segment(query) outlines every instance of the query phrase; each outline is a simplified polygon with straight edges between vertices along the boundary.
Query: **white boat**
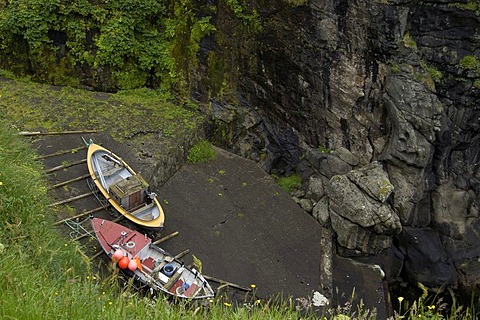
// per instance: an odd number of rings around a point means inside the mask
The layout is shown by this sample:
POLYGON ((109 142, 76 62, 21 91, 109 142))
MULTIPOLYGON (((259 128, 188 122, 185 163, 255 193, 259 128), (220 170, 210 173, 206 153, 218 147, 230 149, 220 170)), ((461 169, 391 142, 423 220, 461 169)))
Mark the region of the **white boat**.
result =
POLYGON ((96 198, 102 201, 100 197, 107 201, 115 210, 133 222, 139 225, 150 228, 159 228, 163 227, 165 218, 163 209, 156 197, 156 194, 150 191, 148 183, 117 155, 90 140, 90 142, 83 141, 88 145, 87 158, 87 163, 89 172, 94 184, 90 184, 92 191, 97 194, 99 190, 102 196, 96 198))

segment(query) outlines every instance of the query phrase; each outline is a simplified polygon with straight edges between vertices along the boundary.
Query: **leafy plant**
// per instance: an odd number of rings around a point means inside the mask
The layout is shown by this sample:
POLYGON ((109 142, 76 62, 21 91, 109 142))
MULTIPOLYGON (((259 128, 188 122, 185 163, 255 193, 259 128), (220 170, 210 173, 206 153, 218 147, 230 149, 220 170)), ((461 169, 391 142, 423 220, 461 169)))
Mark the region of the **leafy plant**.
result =
POLYGON ((210 143, 206 140, 201 140, 192 147, 189 152, 187 158, 187 162, 192 163, 203 163, 207 162, 212 159, 214 159, 216 155, 215 151, 210 143))
POLYGON ((415 50, 417 49, 417 47, 416 43, 411 36, 409 32, 407 32, 404 36, 402 40, 403 44, 408 48, 415 50))
POLYGON ((296 174, 292 174, 292 175, 285 177, 281 177, 276 179, 277 184, 284 190, 287 192, 291 192, 300 188, 301 188, 302 184, 301 178, 300 175, 296 174))
MULTIPOLYGON (((184 63, 195 65, 200 40, 214 29, 209 16, 199 17, 195 16, 194 3, 190 0, 175 1, 139 0, 124 0, 93 2, 85 0, 74 0, 66 3, 62 0, 19 0, 6 4, 0 3, 0 67, 14 71, 31 69, 39 80, 55 84, 76 84, 71 78, 76 76, 72 66, 81 66, 83 70, 90 70, 95 81, 106 79, 113 81, 108 86, 121 89, 129 89, 146 85, 159 86, 165 89, 170 89, 180 81, 188 83, 188 74, 193 71, 184 63), (16 59, 11 56, 21 57, 16 59)), ((104 85, 99 83, 100 88, 104 85)))
POLYGON ((475 56, 467 55, 462 58, 459 63, 460 67, 467 70, 471 70, 475 72, 477 75, 480 74, 480 62, 475 56))

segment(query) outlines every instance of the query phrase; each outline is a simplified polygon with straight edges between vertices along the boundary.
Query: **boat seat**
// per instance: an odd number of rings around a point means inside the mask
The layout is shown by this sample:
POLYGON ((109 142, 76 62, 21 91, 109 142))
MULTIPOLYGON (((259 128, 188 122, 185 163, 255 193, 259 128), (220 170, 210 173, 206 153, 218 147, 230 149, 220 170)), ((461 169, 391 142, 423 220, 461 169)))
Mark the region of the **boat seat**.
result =
POLYGON ((136 216, 143 212, 144 211, 153 207, 156 204, 153 202, 147 205, 143 205, 145 204, 139 205, 141 206, 134 209, 136 210, 131 211, 130 214, 134 216, 136 216))
POLYGON ((116 165, 106 169, 102 170, 102 172, 105 177, 110 176, 111 176, 117 172, 123 169, 124 167, 117 165, 116 165))

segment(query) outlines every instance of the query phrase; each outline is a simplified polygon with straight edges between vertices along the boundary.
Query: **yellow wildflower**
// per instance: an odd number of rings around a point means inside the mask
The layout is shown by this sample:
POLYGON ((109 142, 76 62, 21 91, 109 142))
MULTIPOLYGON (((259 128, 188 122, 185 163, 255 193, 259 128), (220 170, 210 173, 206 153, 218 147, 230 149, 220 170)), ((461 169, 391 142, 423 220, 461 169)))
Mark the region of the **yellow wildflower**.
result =
POLYGON ((231 307, 233 305, 230 303, 224 302, 224 305, 228 307, 231 307))
POLYGON ((428 307, 429 310, 434 310, 435 309, 435 305, 431 305, 429 306, 428 307))
POLYGON ((400 297, 402 296, 398 297, 398 300, 401 304, 404 299, 404 297, 400 297))
POLYGON ((252 289, 256 288, 256 284, 251 284, 251 286, 250 284, 251 288, 254 288, 252 289))

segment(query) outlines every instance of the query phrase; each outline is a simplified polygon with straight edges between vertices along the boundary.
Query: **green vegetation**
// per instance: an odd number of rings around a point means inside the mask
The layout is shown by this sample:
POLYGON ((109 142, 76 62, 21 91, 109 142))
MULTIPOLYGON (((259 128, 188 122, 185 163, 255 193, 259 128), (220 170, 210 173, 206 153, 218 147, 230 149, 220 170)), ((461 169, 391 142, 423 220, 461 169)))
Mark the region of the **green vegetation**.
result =
POLYGON ((331 150, 323 146, 319 145, 318 148, 318 149, 321 153, 325 153, 326 154, 331 153, 331 150))
POLYGON ((460 67, 464 69, 474 71, 476 75, 476 76, 480 76, 480 62, 475 56, 467 55, 462 58, 459 63, 460 67))
POLYGON ((159 1, 153 0, 124 0, 96 2, 84 0, 63 1, 59 0, 20 0, 11 2, 0 1, 0 47, 3 53, 0 57, 0 67, 21 75, 30 67, 35 79, 52 84, 78 84, 76 67, 91 72, 90 76, 100 88, 103 84, 97 81, 112 81, 105 87, 123 89, 130 89, 147 85, 169 89, 175 87, 181 91, 188 81, 191 68, 195 65, 200 39, 215 29, 210 23, 210 16, 197 17, 194 0, 159 1))
POLYGON ((306 4, 307 2, 307 0, 282 0, 285 2, 293 6, 301 6, 306 4))
POLYGON ((240 19, 245 27, 250 30, 254 33, 262 31, 262 27, 260 17, 258 12, 254 9, 248 9, 248 4, 241 0, 224 0, 226 4, 230 9, 236 17, 240 19))
POLYGON ((276 178, 277 183, 281 188, 287 192, 291 192, 295 190, 300 189, 302 185, 302 183, 300 175, 296 174, 292 174, 292 175, 285 177, 276 178))
POLYGON ((395 74, 399 73, 400 71, 400 67, 397 63, 393 62, 390 63, 391 72, 395 74))
POLYGON ((173 100, 172 96, 159 90, 143 89, 120 91, 115 94, 99 93, 64 87, 52 90, 51 86, 24 81, 1 81, 0 86, 0 112, 21 130, 37 130, 41 129, 53 131, 87 129, 95 129, 108 132, 120 140, 133 136, 140 130, 144 133, 154 133, 169 137, 186 133, 193 131, 202 121, 204 115, 195 109, 195 105, 191 103, 185 108, 180 106, 173 100))
POLYGON ((420 61, 420 64, 424 71, 429 77, 433 82, 439 82, 441 79, 443 75, 442 74, 439 70, 434 67, 430 65, 427 65, 424 61, 420 61))
POLYGON ((474 1, 470 1, 468 2, 464 2, 460 3, 460 2, 453 3, 449 3, 448 6, 458 8, 464 10, 468 10, 474 12, 478 15, 480 15, 480 5, 478 2, 474 1))
POLYGON ((212 159, 214 159, 216 155, 215 151, 210 143, 206 140, 201 140, 192 147, 189 152, 187 158, 187 162, 192 163, 203 163, 207 162, 212 159))
POLYGON ((405 47, 409 48, 416 51, 417 47, 416 43, 410 35, 408 31, 404 36, 402 40, 402 41, 405 46, 405 47))
POLYGON ((460 60, 459 65, 462 69, 466 70, 471 71, 473 72, 476 79, 474 79, 473 83, 473 87, 477 89, 480 89, 480 60, 475 57, 475 56, 468 55, 466 56, 465 56, 460 60))

